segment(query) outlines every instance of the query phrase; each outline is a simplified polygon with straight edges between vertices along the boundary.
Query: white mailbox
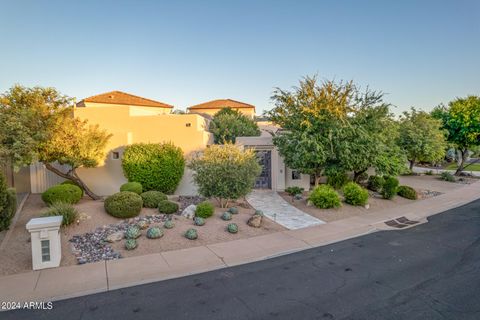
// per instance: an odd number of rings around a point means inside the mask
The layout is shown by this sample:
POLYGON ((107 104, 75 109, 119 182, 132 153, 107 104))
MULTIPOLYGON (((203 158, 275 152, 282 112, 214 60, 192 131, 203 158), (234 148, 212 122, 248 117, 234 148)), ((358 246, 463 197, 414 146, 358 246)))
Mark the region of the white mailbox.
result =
POLYGON ((47 268, 57 267, 60 265, 61 255, 61 242, 59 230, 62 222, 62 216, 50 216, 52 217, 34 218, 27 223, 26 228, 31 233, 32 262, 33 266, 33 270, 37 270, 47 268))

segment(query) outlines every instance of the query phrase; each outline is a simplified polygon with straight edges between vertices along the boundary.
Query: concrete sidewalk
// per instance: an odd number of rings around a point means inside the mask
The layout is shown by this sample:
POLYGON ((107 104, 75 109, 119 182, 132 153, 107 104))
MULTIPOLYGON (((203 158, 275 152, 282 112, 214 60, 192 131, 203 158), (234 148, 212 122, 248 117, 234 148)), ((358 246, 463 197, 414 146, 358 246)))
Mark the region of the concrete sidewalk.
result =
POLYGON ((16 302, 57 300, 116 289, 140 284, 174 278, 256 261, 324 245, 381 230, 389 230, 384 221, 404 216, 412 220, 424 221, 427 217, 462 205, 480 198, 480 181, 445 194, 432 198, 362 216, 358 216, 325 224, 302 229, 284 231, 256 237, 179 250, 109 261, 50 269, 0 277, 0 301, 16 301, 16 302))

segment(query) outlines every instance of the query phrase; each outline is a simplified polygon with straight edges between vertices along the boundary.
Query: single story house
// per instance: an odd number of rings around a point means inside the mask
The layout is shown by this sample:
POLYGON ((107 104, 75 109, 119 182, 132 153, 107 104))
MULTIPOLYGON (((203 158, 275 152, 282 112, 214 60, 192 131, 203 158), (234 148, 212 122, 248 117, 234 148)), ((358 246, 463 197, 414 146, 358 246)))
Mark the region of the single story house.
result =
MULTIPOLYGON (((187 158, 191 153, 204 149, 213 142, 213 136, 208 130, 210 114, 198 111, 217 112, 223 108, 235 106, 244 113, 254 117, 255 107, 251 105, 228 99, 214 101, 227 101, 227 104, 219 103, 209 104, 201 110, 190 106, 188 114, 171 114, 173 106, 157 101, 140 97, 119 91, 114 91, 86 98, 76 104, 73 111, 74 116, 97 125, 113 135, 106 148, 106 159, 95 168, 78 168, 78 174, 95 193, 105 196, 118 192, 120 185, 127 181, 123 174, 121 160, 125 146, 135 143, 150 143, 171 142, 182 149, 187 158)), ((273 146, 271 133, 279 129, 269 123, 260 122, 259 126, 262 132, 260 137, 237 137, 237 144, 247 148, 253 148, 258 154, 263 170, 254 187, 280 191, 289 186, 298 186, 308 189, 310 185, 310 178, 286 167, 281 156, 273 146)), ((31 193, 40 193, 64 179, 45 169, 41 162, 30 166, 31 193)), ((195 195, 197 190, 192 180, 192 172, 187 169, 175 193, 185 195, 195 195)))

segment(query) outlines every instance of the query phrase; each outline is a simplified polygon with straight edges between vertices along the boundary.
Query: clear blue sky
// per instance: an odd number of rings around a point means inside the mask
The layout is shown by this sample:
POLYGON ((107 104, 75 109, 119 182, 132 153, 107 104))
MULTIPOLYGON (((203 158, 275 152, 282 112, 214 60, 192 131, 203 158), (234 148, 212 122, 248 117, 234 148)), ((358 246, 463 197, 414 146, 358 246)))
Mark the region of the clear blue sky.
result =
POLYGON ((297 84, 301 76, 318 74, 320 78, 353 80, 358 84, 387 92, 387 101, 397 106, 396 113, 412 106, 429 110, 438 104, 466 94, 480 94, 480 0, 424 1, 355 1, 332 0, 328 1, 124 1, 42 1, 0 0, 0 91, 4 91, 14 84, 52 86, 78 99, 112 90, 120 90, 172 104, 180 108, 218 98, 230 98, 256 104, 257 112, 271 108, 270 96, 274 87, 289 88, 297 84))

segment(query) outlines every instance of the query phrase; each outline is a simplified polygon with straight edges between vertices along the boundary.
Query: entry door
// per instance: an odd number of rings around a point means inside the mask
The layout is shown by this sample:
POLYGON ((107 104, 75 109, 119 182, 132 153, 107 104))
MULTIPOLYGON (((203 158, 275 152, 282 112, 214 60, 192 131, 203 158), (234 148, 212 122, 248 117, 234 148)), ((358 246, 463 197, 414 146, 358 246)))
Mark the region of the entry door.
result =
POLYGON ((271 151, 263 150, 257 150, 256 152, 259 162, 260 166, 261 164, 262 170, 260 174, 256 179, 254 188, 261 189, 271 189, 272 185, 271 184, 271 164, 272 166, 271 159, 271 151))

